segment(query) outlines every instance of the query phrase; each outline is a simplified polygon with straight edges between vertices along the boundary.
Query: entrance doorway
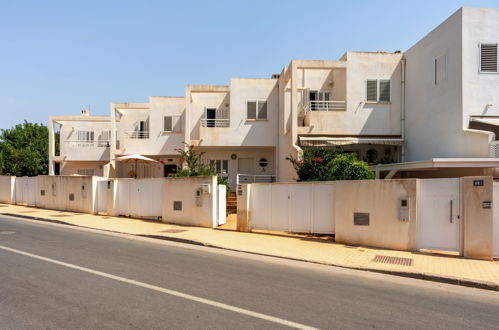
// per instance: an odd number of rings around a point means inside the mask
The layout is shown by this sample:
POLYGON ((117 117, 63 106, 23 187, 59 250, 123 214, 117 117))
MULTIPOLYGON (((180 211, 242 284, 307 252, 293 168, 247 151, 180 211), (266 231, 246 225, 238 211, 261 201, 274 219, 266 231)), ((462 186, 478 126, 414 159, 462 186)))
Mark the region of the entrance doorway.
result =
POLYGON ((418 209, 419 213, 417 224, 417 248, 420 250, 432 250, 454 252, 461 253, 461 232, 460 183, 460 179, 454 178, 452 179, 429 179, 421 180, 420 201, 418 209))

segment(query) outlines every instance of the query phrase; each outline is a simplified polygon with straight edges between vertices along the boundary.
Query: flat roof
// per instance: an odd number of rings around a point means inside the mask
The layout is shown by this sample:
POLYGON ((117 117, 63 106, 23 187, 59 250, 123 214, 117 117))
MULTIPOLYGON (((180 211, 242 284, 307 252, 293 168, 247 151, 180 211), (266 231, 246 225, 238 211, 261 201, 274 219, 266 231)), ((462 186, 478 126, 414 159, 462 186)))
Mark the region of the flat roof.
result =
POLYGON ((488 168, 499 167, 499 158, 432 158, 434 159, 426 160, 409 162, 389 164, 375 165, 371 166, 373 170, 385 171, 398 170, 423 169, 432 168, 488 168))

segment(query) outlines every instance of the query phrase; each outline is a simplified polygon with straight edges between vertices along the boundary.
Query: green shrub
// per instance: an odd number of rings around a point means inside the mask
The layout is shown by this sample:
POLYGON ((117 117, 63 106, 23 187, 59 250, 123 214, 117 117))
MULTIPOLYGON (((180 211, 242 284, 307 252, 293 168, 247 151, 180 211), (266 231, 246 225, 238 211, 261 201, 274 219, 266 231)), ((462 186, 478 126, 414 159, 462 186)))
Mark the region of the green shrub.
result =
POLYGON ((304 149, 303 160, 298 160, 291 157, 285 158, 291 162, 297 173, 298 177, 298 181, 323 181, 346 180, 361 180, 374 179, 374 173, 365 162, 357 159, 354 153, 344 153, 338 148, 334 149, 318 148, 314 149, 304 149))

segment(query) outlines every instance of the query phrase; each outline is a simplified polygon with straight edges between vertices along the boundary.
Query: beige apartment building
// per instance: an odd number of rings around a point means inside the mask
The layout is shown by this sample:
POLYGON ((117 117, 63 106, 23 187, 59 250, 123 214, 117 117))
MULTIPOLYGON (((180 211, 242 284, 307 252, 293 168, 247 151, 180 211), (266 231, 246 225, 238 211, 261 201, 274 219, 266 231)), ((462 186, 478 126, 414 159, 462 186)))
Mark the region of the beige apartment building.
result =
POLYGON ((285 181, 294 181, 296 174, 286 157, 299 157, 305 148, 328 147, 356 153, 358 158, 372 165, 379 177, 439 177, 469 175, 494 175, 499 164, 497 136, 499 121, 498 99, 499 81, 498 57, 499 31, 499 9, 465 8, 460 9, 406 52, 347 52, 338 60, 293 60, 278 74, 269 74, 269 79, 231 78, 227 86, 188 85, 183 97, 150 97, 146 103, 111 103, 110 116, 91 116, 85 112, 78 116, 50 117, 50 174, 90 174, 114 177, 156 177, 167 176, 179 167, 178 150, 186 144, 193 145, 203 151, 205 160, 229 180, 232 190, 239 183, 285 181), (159 163, 138 165, 136 170, 132 165, 114 161, 118 156, 138 154, 155 159, 159 163), (60 125, 61 150, 59 155, 54 154, 55 125, 60 125))

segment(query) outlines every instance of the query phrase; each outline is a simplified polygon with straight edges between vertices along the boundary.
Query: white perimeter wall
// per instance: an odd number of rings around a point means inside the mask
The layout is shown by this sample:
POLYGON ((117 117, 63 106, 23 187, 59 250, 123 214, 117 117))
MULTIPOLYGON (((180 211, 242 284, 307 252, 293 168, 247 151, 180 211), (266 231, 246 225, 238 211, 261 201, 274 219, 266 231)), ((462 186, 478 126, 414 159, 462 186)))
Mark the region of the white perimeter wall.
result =
POLYGON ((0 176, 0 202, 3 203, 10 204, 14 203, 15 199, 14 190, 15 192, 15 176, 0 176))
POLYGON ((165 178, 164 191, 162 220, 164 222, 205 227, 216 227, 217 223, 217 180, 215 176, 210 177, 192 177, 170 178, 165 178), (196 191, 204 186, 203 185, 209 186, 209 193, 202 193, 200 197, 196 197, 196 191), (174 202, 182 202, 182 210, 174 210, 174 202), (197 202, 197 198, 199 198, 199 202, 197 202))

